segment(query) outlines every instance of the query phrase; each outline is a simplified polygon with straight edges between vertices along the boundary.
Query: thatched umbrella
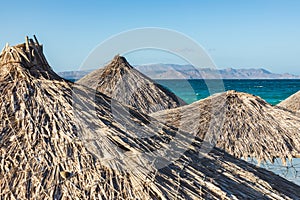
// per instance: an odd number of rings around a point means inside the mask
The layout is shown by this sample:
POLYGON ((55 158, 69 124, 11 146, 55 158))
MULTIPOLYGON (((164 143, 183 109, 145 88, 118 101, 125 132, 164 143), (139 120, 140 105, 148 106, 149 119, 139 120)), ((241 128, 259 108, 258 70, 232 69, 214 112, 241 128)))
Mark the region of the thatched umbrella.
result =
POLYGON ((179 150, 184 144, 178 143, 174 151, 181 152, 181 156, 162 168, 155 168, 149 157, 150 153, 165 158, 170 154, 162 154, 171 150, 168 146, 171 140, 178 135, 182 138, 188 134, 177 132, 171 127, 166 126, 151 118, 117 102, 113 102, 119 107, 119 118, 123 120, 123 124, 113 118, 111 110, 112 99, 100 93, 96 94, 96 102, 92 99, 86 98, 94 91, 67 81, 57 76, 47 63, 42 51, 42 46, 30 40, 24 44, 12 47, 6 46, 0 56, 0 88, 1 92, 0 123, 0 199, 7 199, 118 199, 219 199, 245 198, 274 199, 294 199, 300 197, 300 187, 266 170, 258 168, 241 160, 236 159, 221 150, 215 149, 201 158, 199 148, 204 145, 197 137, 183 153, 179 150), (146 138, 138 137, 139 133, 125 127, 124 124, 132 124, 137 123, 141 125, 140 130, 148 133, 152 136, 146 138), (123 110, 130 110, 130 117, 121 115, 123 110), (92 110, 96 113, 97 118, 94 118, 92 110), (152 120, 151 127, 148 123, 152 120))
POLYGON ((284 163, 287 158, 300 157, 300 118, 296 116, 292 113, 273 106, 256 96, 244 93, 233 91, 226 92, 217 94, 189 105, 178 108, 153 113, 152 116, 172 126, 179 127, 183 130, 193 132, 203 139, 208 136, 215 138, 216 146, 239 158, 247 158, 249 157, 256 158, 259 162, 268 160, 272 161, 277 157, 281 157, 284 163), (213 130, 209 129, 210 125, 214 125, 214 123, 222 123, 219 130, 213 130))
POLYGON ((278 104, 279 107, 282 107, 295 112, 300 112, 300 91, 298 91, 298 92, 292 95, 283 101, 278 104))
MULTIPOLYGON (((85 145, 80 134, 92 134, 91 130, 81 129, 77 126, 73 110, 72 89, 73 84, 57 76, 48 64, 42 52, 42 46, 36 42, 27 39, 26 43, 12 47, 6 46, 0 55, 0 89, 1 93, 0 132, 0 199, 67 199, 71 198, 90 199, 98 199, 149 198, 149 192, 143 192, 144 188, 127 173, 110 168, 99 161, 85 145)), ((104 140, 101 147, 103 152, 108 148, 109 142, 104 140)), ((92 119, 87 116, 82 117, 86 119, 93 123, 92 119)), ((101 127, 101 122, 97 119, 98 126, 101 127)))
POLYGON ((183 100, 167 89, 160 85, 156 83, 152 80, 131 66, 123 56, 116 55, 110 63, 103 68, 101 68, 85 76, 76 82, 91 88, 97 88, 97 91, 101 92, 127 105, 130 105, 136 108, 145 113, 150 113, 155 112, 161 110, 173 108, 186 104, 183 100))

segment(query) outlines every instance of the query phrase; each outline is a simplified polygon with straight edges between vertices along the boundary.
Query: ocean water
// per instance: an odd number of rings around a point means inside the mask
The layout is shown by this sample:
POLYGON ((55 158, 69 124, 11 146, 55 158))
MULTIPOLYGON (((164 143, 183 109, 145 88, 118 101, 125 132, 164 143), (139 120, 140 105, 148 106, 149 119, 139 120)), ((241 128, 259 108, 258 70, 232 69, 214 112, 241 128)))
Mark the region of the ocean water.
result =
MULTIPOLYGON (((276 80, 239 80, 235 79, 215 80, 203 80, 199 79, 183 80, 154 80, 158 83, 162 85, 170 90, 189 104, 207 97, 214 93, 219 92, 231 90, 235 90, 241 92, 249 93, 258 96, 262 98, 272 105, 276 105, 286 98, 300 90, 300 79, 292 80, 294 79, 276 80)), ((78 81, 75 79, 68 79, 73 82, 78 81)))
POLYGON ((255 165, 266 169, 273 172, 278 175, 300 186, 300 158, 295 158, 290 161, 287 158, 286 162, 286 165, 283 165, 281 159, 278 159, 280 158, 274 160, 274 163, 266 162, 264 162, 259 165, 258 165, 256 160, 255 159, 251 159, 245 160, 255 165))
POLYGON ((193 102, 207 97, 216 92, 231 90, 235 90, 240 92, 244 92, 252 94, 259 96, 265 100, 270 104, 275 105, 300 90, 300 80, 225 80, 221 81, 217 80, 206 80, 208 81, 200 80, 155 80, 160 84, 168 88, 169 89, 188 103, 192 103, 193 102))

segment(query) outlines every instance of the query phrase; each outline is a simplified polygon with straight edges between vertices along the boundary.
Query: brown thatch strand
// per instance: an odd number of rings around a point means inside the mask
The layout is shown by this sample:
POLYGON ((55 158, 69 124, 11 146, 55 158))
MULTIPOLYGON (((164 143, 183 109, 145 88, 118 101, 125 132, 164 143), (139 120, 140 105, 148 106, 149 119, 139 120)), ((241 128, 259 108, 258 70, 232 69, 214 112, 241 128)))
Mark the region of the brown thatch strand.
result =
POLYGON ((97 91, 101 92, 127 105, 130 105, 145 113, 150 113, 166 109, 175 108, 186 104, 183 100, 170 91, 166 89, 132 67, 123 56, 116 55, 112 61, 107 65, 103 68, 98 69, 80 79, 77 83, 93 88, 97 89, 97 91))
POLYGON ((292 95, 285 100, 279 103, 278 106, 281 107, 285 108, 292 111, 297 112, 300 114, 300 91, 298 91, 298 92, 292 95))
POLYGON ((215 149, 201 158, 199 148, 204 145, 197 137, 192 144, 179 143, 173 154, 179 153, 179 148, 189 148, 177 159, 160 169, 156 169, 146 155, 153 154, 157 158, 161 157, 166 158, 170 155, 169 141, 176 135, 183 137, 190 135, 175 131, 172 127, 166 126, 144 114, 116 102, 116 106, 119 106, 122 123, 115 121, 111 113, 111 98, 82 86, 66 81, 55 74, 45 60, 39 44, 28 39, 28 43, 11 47, 6 47, 0 55, 0 89, 1 93, 0 118, 0 199, 237 199, 297 199, 300 195, 300 187, 266 170, 258 168, 241 160, 236 159, 223 151, 215 149), (148 132, 152 136, 146 139, 140 137, 138 132, 124 127, 124 123, 132 126, 135 122, 141 125, 140 131, 148 132), (127 109, 133 114, 128 117, 122 115, 122 109, 127 109), (96 95, 96 101, 86 98, 92 94, 96 95), (93 109, 98 117, 93 117, 93 109))
POLYGON ((300 153, 300 118, 292 113, 288 111, 272 106, 260 98, 256 96, 244 93, 233 91, 227 91, 189 105, 174 109, 153 113, 152 116, 172 126, 179 127, 184 131, 195 132, 199 137, 204 139, 208 135, 216 136, 216 146, 239 158, 256 158, 259 162, 268 160, 272 161, 279 156, 285 164, 286 158, 299 157, 300 153), (208 127, 212 124, 222 123, 221 130, 212 131, 208 127))

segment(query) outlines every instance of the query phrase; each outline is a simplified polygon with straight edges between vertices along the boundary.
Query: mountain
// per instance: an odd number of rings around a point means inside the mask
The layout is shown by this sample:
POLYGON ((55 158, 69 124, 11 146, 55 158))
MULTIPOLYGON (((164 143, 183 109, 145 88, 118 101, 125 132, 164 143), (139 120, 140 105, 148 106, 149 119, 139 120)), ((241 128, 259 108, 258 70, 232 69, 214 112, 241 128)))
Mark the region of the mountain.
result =
POLYGON ((186 105, 186 103, 169 90, 158 84, 135 69, 130 65, 124 57, 117 55, 110 63, 103 68, 101 68, 87 75, 75 83, 84 85, 88 87, 94 88, 98 91, 111 97, 114 99, 127 105, 130 105, 136 108, 145 113, 149 113, 154 112, 161 110, 173 108, 183 105, 186 105))
POLYGON ((221 75, 224 79, 299 79, 300 77, 300 76, 289 74, 288 73, 282 74, 275 74, 268 71, 264 69, 234 69, 231 68, 227 69, 219 70, 219 71, 221 75))
POLYGON ((278 104, 279 107, 282 107, 295 112, 300 112, 300 91, 298 91, 298 92, 292 95, 283 101, 278 104))
MULTIPOLYGON (((216 77, 216 73, 220 75, 223 79, 300 79, 300 76, 287 73, 283 74, 278 74, 272 73, 264 69, 235 69, 231 68, 223 69, 218 69, 218 70, 207 68, 199 68, 195 69, 192 65, 165 64, 164 64, 153 64, 149 65, 142 65, 134 66, 136 69, 152 79, 202 79, 203 77, 207 79, 214 78, 216 77)), ((90 72, 84 71, 71 71, 69 72, 60 72, 59 75, 68 79, 79 79, 90 72)))
POLYGON ((95 70, 85 70, 83 71, 68 71, 58 72, 58 75, 66 79, 71 80, 78 80, 84 76, 92 72, 93 71, 95 70))
POLYGON ((174 109, 157 112, 152 114, 153 117, 171 126, 177 127, 187 132, 192 132, 204 140, 212 138, 216 141, 216 146, 224 150, 235 157, 242 158, 255 158, 261 161, 272 161, 279 156, 285 164, 286 158, 300 157, 300 140, 299 136, 300 128, 300 118, 292 113, 270 105, 259 97, 245 93, 233 91, 227 91, 193 103, 189 105, 174 109), (215 128, 220 126, 220 129, 215 128))
POLYGON ((146 75, 154 79, 200 79, 204 78, 208 79, 217 77, 214 74, 219 74, 224 79, 299 79, 300 76, 289 74, 288 73, 284 74, 275 74, 268 71, 264 69, 232 69, 234 68, 222 69, 196 68, 191 65, 162 64, 153 64, 151 65, 143 65, 135 66, 137 69, 146 75))
POLYGON ((28 38, 24 44, 13 46, 6 46, 0 55, 0 89, 1 93, 0 126, 0 199, 176 199, 242 199, 247 198, 254 199, 297 199, 300 195, 300 187, 270 172, 233 157, 219 149, 213 148, 209 153, 203 154, 200 150, 205 143, 196 137, 191 143, 187 144, 191 136, 187 133, 181 132, 172 127, 167 126, 154 119, 89 88, 67 81, 56 74, 48 64, 42 50, 42 45, 28 38), (174 158, 160 168, 154 167, 168 158, 174 158), (131 115, 124 115, 124 110, 128 110, 131 115), (150 135, 141 137, 142 131, 150 135), (117 111, 112 113, 112 103, 117 111), (137 127, 138 131, 127 127, 137 127), (178 141, 174 149, 174 141, 178 141))

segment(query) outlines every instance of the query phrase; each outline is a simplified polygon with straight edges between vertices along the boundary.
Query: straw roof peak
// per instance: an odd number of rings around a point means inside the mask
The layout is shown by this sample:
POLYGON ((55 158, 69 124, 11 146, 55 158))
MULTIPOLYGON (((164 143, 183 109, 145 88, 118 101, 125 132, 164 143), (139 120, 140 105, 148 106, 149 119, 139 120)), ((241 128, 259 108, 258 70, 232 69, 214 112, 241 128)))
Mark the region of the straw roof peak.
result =
POLYGON ((108 66, 114 68, 126 68, 131 69, 133 68, 128 62, 125 57, 121 56, 118 53, 112 60, 108 66))
POLYGON ((1 70, 0 75, 4 76, 8 74, 24 73, 28 73, 37 78, 58 79, 59 77, 52 69, 48 63, 43 53, 43 47, 37 39, 35 35, 33 40, 27 36, 25 38, 25 43, 20 44, 13 46, 9 46, 7 43, 0 54, 0 66, 1 70))

